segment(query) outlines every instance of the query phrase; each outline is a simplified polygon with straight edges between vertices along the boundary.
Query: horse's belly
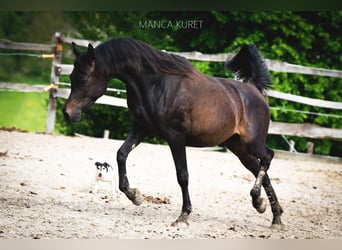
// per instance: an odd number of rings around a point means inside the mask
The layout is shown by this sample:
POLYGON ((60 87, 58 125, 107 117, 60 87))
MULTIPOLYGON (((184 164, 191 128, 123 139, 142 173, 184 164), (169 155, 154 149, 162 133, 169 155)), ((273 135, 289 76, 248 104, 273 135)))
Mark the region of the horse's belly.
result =
POLYGON ((220 135, 216 134, 211 134, 196 136, 191 136, 191 135, 186 137, 186 144, 187 146, 200 147, 207 147, 214 146, 218 145, 227 140, 235 133, 227 133, 225 134, 220 135))
POLYGON ((229 138, 234 134, 237 133, 237 129, 235 115, 231 113, 219 114, 213 114, 205 116, 202 116, 202 118, 194 119, 192 120, 192 124, 191 129, 186 137, 186 141, 189 146, 214 146, 219 144, 225 141, 229 138))

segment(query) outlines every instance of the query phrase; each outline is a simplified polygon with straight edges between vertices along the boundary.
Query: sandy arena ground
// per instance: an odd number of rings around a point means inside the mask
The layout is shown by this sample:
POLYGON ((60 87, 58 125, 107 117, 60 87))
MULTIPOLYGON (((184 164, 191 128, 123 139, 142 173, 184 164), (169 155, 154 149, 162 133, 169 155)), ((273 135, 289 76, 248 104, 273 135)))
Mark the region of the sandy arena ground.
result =
POLYGON ((255 180, 250 172, 244 168, 237 158, 229 152, 223 153, 208 149, 188 148, 187 153, 190 178, 189 190, 192 199, 193 211, 189 218, 189 226, 181 225, 172 228, 171 223, 178 217, 181 207, 181 192, 176 180, 175 167, 168 147, 142 143, 129 155, 127 169, 131 187, 137 187, 145 196, 145 202, 140 206, 135 206, 121 193, 118 199, 111 198, 109 184, 103 182, 97 195, 89 193, 94 183, 95 161, 107 161, 115 167, 116 152, 123 141, 78 137, 70 137, 18 132, 0 131, 0 239, 38 239, 42 238, 65 239, 71 238, 104 239, 141 239, 148 238, 189 239, 200 238, 241 239, 262 238, 291 239, 342 238, 342 161, 329 162, 301 157, 277 157, 273 160, 269 173, 284 212, 282 219, 285 226, 283 230, 274 230, 270 228, 272 217, 269 205, 265 214, 259 214, 252 206, 249 192, 255 180))

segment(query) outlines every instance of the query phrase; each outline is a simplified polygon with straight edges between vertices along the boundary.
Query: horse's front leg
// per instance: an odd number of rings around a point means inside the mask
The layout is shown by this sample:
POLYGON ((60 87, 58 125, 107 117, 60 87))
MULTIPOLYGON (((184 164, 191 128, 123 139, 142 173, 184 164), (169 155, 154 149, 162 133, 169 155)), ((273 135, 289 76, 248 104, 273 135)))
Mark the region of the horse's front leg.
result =
POLYGON ((171 224, 173 225, 171 226, 175 226, 180 222, 182 222, 188 225, 187 219, 189 214, 191 213, 192 208, 189 194, 188 189, 188 178, 189 180, 188 174, 186 156, 186 152, 185 145, 179 142, 175 143, 169 142, 169 144, 172 154, 176 168, 177 178, 177 180, 181 188, 182 193, 183 203, 181 213, 177 220, 171 224))
POLYGON ((117 153, 117 158, 119 177, 119 188, 128 198, 130 200, 136 205, 140 205, 141 204, 143 200, 139 190, 136 188, 130 188, 126 169, 126 161, 129 153, 142 141, 144 137, 144 134, 136 125, 131 131, 128 136, 126 140, 120 148, 117 153))

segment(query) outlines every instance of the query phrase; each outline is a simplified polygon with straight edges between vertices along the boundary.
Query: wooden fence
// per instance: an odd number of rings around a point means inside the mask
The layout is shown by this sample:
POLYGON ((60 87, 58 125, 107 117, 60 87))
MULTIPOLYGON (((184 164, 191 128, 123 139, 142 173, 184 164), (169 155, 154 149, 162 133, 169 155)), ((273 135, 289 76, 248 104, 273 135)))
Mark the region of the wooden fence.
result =
MULTIPOLYGON (((101 42, 77 39, 68 37, 62 38, 59 33, 56 33, 56 40, 54 45, 42 45, 21 43, 17 43, 0 39, 0 48, 15 49, 53 51, 54 54, 52 63, 50 87, 44 86, 23 84, 7 83, 0 83, 0 89, 12 89, 16 91, 38 91, 49 90, 49 100, 46 133, 52 133, 54 128, 56 105, 56 97, 66 99, 69 95, 71 89, 62 88, 58 88, 59 80, 59 76, 64 75, 69 75, 73 69, 73 65, 61 64, 61 56, 63 48, 63 42, 66 43, 76 42, 79 46, 87 47, 90 42, 95 46, 101 42)), ((313 124, 294 124, 272 121, 269 130, 269 134, 298 136, 302 137, 323 139, 342 140, 342 129, 334 129, 321 127, 313 124)), ((271 71, 306 74, 316 75, 330 77, 342 78, 342 71, 296 65, 273 60, 265 59, 265 63, 271 71)), ((342 110, 342 103, 322 100, 305 97, 284 93, 272 90, 268 90, 266 93, 269 97, 278 98, 301 103, 318 107, 333 109, 338 110, 342 110)), ((185 57, 190 60, 217 62, 224 62, 228 56, 234 55, 230 53, 214 54, 203 54, 199 52, 167 52, 177 54, 185 57)), ((127 104, 125 99, 104 95, 97 100, 96 103, 127 108, 127 104)))

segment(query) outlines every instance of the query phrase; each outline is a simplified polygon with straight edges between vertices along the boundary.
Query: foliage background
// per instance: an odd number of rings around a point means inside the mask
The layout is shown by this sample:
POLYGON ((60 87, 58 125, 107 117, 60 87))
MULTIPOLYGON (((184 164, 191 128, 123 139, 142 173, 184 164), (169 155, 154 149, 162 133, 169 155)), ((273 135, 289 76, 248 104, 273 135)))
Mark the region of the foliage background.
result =
MULTIPOLYGON (((112 37, 130 37, 142 40, 157 48, 172 51, 200 51, 204 53, 217 53, 237 51, 242 44, 255 43, 265 58, 289 62, 295 64, 334 69, 342 69, 342 35, 342 12, 337 11, 292 12, 288 11, 239 12, 224 12, 218 11, 194 12, 94 12, 1 12, 0 17, 0 37, 14 41, 52 43, 54 31, 59 31, 67 36, 104 41, 112 37), (202 20, 202 27, 198 29, 190 28, 178 29, 144 28, 138 26, 140 21, 160 21, 162 20, 174 22, 184 20, 202 20)), ((132 123, 129 112, 125 109, 95 104, 84 116, 80 123, 66 124, 60 111, 57 115, 56 133, 70 134, 79 133, 98 137, 102 136, 104 129, 110 129, 112 138, 122 139, 126 137, 132 123)), ((342 79, 294 74, 290 74, 271 72, 273 83, 273 89, 288 93, 309 97, 342 102, 342 79)), ((51 62, 18 56, 0 56, 0 81, 17 82, 25 82, 41 84, 49 81, 51 62)), ((342 117, 335 117, 300 113, 286 110, 297 110, 342 116, 341 111, 318 108, 288 101, 269 98, 270 106, 278 109, 272 109, 271 119, 277 121, 302 123, 308 122, 331 128, 342 128, 342 117)), ((341 142, 322 140, 310 140, 315 142, 315 152, 321 154, 342 155, 341 142)), ((223 69, 223 63, 192 62, 198 70, 209 75, 224 77, 233 77, 223 69)), ((278 136, 269 136, 268 143, 270 147, 287 149, 288 145, 278 136)), ((74 58, 69 47, 65 45, 63 56, 63 63, 72 63, 74 58)), ((296 141, 296 150, 305 151, 307 138, 287 138, 296 141)), ((112 80, 109 86, 124 89, 124 85, 119 80, 112 80)), ((123 93, 108 92, 107 94, 124 97, 123 93)), ((158 138, 148 138, 149 141, 163 143, 158 138)), ((59 107, 62 107, 64 100, 59 100, 59 107)), ((61 81, 69 82, 69 78, 65 77, 61 81)), ((0 113, 0 126, 4 116, 0 113)))

